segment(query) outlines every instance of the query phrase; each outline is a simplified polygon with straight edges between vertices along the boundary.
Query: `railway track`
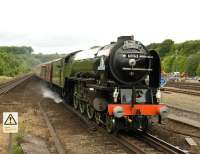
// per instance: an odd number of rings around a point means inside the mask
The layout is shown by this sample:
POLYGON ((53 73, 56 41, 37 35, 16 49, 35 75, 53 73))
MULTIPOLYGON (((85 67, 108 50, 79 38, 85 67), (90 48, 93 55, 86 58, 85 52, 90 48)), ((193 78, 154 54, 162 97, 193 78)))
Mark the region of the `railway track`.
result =
MULTIPOLYGON (((46 101, 44 105, 40 104, 43 109, 43 113, 44 111, 47 116, 48 120, 52 126, 53 130, 54 128, 55 135, 53 135, 58 137, 60 141, 59 141, 58 145, 62 145, 63 149, 67 153, 89 153, 87 154, 94 153, 116 153, 123 154, 132 153, 128 151, 127 151, 121 147, 122 146, 112 141, 110 137, 105 135, 105 133, 97 131, 96 126, 88 121, 87 120, 83 121, 76 116, 75 117, 73 112, 67 108, 65 108, 64 103, 59 105, 52 102, 50 102, 46 101), (84 143, 88 143, 89 147, 85 147, 84 143), (70 149, 73 145, 73 147, 79 147, 72 150, 70 149), (86 125, 84 124, 87 123, 86 125)), ((63 152, 59 152, 59 154, 61 153, 63 152)))
POLYGON ((161 91, 171 92, 180 93, 187 94, 191 95, 200 96, 200 92, 192 90, 181 89, 172 87, 165 87, 161 88, 161 91))
POLYGON ((93 130, 96 129, 100 130, 100 131, 108 136, 112 137, 115 142, 116 140, 116 143, 120 143, 122 145, 132 153, 145 154, 157 154, 161 153, 174 154, 186 154, 189 152, 185 150, 183 150, 154 136, 150 134, 139 131, 138 131, 131 135, 128 133, 127 132, 125 133, 107 134, 107 133, 104 127, 99 127, 95 122, 91 121, 88 120, 87 117, 84 116, 68 104, 64 103, 65 107, 72 112, 77 116, 83 121, 87 124, 88 128, 93 130))
POLYGON ((2 84, 0 84, 0 95, 6 93, 12 89, 16 87, 25 81, 29 79, 34 75, 31 74, 27 74, 29 75, 25 75, 21 77, 17 78, 13 80, 11 80, 2 84))
POLYGON ((168 106, 170 110, 170 114, 168 116, 168 120, 169 120, 177 124, 181 124, 185 127, 187 127, 188 131, 184 132, 183 130, 179 131, 172 130, 168 129, 171 131, 176 132, 174 133, 190 136, 200 138, 200 134, 198 133, 200 128, 200 121, 199 116, 200 118, 200 113, 184 109, 178 108, 179 107, 169 106, 168 104, 168 106))
POLYGON ((200 124, 200 120, 199 116, 200 118, 200 113, 185 109, 184 109, 177 107, 169 105, 168 106, 170 110, 170 113, 173 114, 175 114, 177 116, 186 118, 190 118, 191 120, 198 121, 200 124))
MULTIPOLYGON (((161 138, 165 138, 165 137, 161 135, 167 133, 171 134, 172 137, 177 136, 175 137, 180 139, 176 140, 174 144, 178 145, 177 144, 182 137, 182 140, 186 140, 186 138, 189 138, 194 141, 195 144, 199 142, 198 141, 200 138, 200 131, 199 133, 200 127, 200 121, 199 116, 200 118, 200 113, 199 113, 192 111, 172 106, 168 106, 170 110, 171 111, 166 120, 163 124, 158 124, 154 125, 152 131, 151 129, 151 133, 155 134, 159 134, 163 137, 161 138), (154 133, 158 130, 161 130, 156 133, 154 133)), ((182 147, 188 147, 186 148, 191 150, 189 151, 194 151, 191 153, 198 153, 200 152, 198 149, 198 144, 194 146, 187 142, 183 142, 182 145, 182 147)), ((170 140, 170 139, 171 138, 167 139, 170 140)))
POLYGON ((176 82, 170 82, 168 83, 167 83, 165 87, 161 88, 161 90, 166 91, 174 92, 178 93, 182 93, 191 95, 200 96, 200 84, 198 83, 186 83, 180 82, 182 83, 176 82))
POLYGON ((200 89, 200 83, 196 83, 184 82, 169 82, 165 85, 171 87, 183 88, 181 87, 189 87, 191 90, 191 86, 192 87, 196 88, 192 90, 199 89, 200 89))
POLYGON ((160 152, 160 154, 164 153, 169 154, 185 154, 189 152, 185 150, 182 150, 179 148, 152 135, 151 134, 138 131, 133 134, 132 135, 128 134, 130 136, 128 136, 125 134, 121 135, 120 133, 118 136, 119 139, 123 140, 124 143, 122 143, 126 145, 124 146, 129 146, 129 148, 133 149, 134 152, 135 150, 136 149, 137 149, 137 153, 144 154, 150 154, 148 153, 155 154, 153 153, 159 154, 160 152))

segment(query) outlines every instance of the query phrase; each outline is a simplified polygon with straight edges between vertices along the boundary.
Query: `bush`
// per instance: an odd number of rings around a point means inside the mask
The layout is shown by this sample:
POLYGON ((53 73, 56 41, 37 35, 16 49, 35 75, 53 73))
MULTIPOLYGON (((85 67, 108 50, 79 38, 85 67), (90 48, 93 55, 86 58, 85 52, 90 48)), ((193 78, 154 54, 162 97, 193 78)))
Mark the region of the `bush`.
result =
POLYGON ((33 51, 34 50, 30 47, 23 46, 21 47, 17 47, 13 46, 11 47, 3 46, 5 47, 0 46, 0 76, 7 76, 12 77, 17 75, 26 73, 30 71, 31 71, 32 68, 41 63, 62 57, 66 56, 65 55, 53 54, 46 55, 40 54, 31 54, 33 51))
POLYGON ((200 63, 197 68, 196 73, 199 77, 200 75, 200 63))
POLYGON ((15 138, 17 146, 18 145, 19 145, 23 142, 24 134, 23 136, 22 132, 21 132, 17 134, 15 138))

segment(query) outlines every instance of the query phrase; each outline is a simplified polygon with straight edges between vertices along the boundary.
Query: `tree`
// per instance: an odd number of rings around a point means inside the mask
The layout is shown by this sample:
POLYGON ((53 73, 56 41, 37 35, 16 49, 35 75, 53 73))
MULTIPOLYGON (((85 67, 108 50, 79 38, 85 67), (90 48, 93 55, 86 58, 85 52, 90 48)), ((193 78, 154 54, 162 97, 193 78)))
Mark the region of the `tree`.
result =
POLYGON ((19 47, 13 46, 0 46, 0 52, 5 52, 15 54, 31 54, 33 52, 33 48, 29 46, 23 46, 19 47))
POLYGON ((159 53, 161 57, 162 57, 169 54, 169 53, 173 51, 174 43, 175 42, 170 39, 167 39, 163 41, 160 45, 159 53))
POLYGON ((197 53, 199 50, 200 52, 200 40, 193 40, 191 41, 186 41, 182 43, 177 44, 176 47, 178 50, 181 50, 181 54, 184 55, 190 56, 189 55, 197 53))
POLYGON ((177 58, 175 58, 173 62, 171 71, 174 72, 178 71, 179 72, 185 72, 186 63, 187 61, 187 57, 180 55, 178 55, 177 58))
POLYGON ((162 61, 162 67, 165 72, 171 72, 172 71, 172 67, 174 62, 175 56, 171 55, 173 56, 164 57, 166 58, 162 61))
POLYGON ((200 40, 184 41, 186 42, 181 43, 177 43, 175 44, 172 39, 167 39, 160 43, 152 43, 147 46, 148 49, 153 49, 157 51, 158 51, 162 61, 162 68, 167 72, 171 72, 176 71, 183 72, 187 71, 190 75, 195 75, 199 64, 199 58, 198 58, 200 54, 200 40), (176 56, 176 51, 178 51, 178 53, 176 56))
POLYGON ((200 64, 199 64, 196 71, 196 75, 200 76, 200 64))
POLYGON ((189 56, 186 63, 186 72, 190 73, 188 74, 194 76, 196 75, 196 71, 198 67, 198 66, 200 63, 200 55, 198 54, 199 55, 194 54, 190 56, 189 56))

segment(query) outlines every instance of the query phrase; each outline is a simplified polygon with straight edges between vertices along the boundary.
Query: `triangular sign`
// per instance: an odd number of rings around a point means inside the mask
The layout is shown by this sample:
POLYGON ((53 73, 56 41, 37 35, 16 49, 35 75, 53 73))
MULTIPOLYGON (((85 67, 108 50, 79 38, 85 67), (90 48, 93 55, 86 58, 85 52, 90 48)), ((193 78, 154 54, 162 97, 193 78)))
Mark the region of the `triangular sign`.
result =
POLYGON ((10 113, 8 117, 4 123, 4 125, 17 125, 17 123, 13 116, 12 117, 12 113, 11 115, 10 113))

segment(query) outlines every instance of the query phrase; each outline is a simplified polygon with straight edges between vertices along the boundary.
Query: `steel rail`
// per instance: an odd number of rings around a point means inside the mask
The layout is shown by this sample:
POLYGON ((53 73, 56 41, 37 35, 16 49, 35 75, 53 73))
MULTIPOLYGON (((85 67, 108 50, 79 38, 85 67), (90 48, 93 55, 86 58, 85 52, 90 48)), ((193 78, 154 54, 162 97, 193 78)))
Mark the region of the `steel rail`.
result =
POLYGON ((173 154, 188 154, 189 152, 185 150, 183 150, 179 148, 178 147, 171 144, 163 140, 152 135, 148 133, 143 133, 141 134, 140 134, 143 138, 144 139, 157 148, 158 147, 160 147, 166 151, 173 154))
POLYGON ((200 91, 200 83, 192 83, 176 82, 169 82, 161 89, 163 90, 175 92, 183 93, 187 94, 200 96, 200 93, 197 91, 200 91))
POLYGON ((33 76, 32 74, 27 74, 29 75, 24 75, 24 76, 17 78, 13 80, 11 80, 0 85, 0 95, 3 94, 7 93, 7 92, 16 87, 33 76))
POLYGON ((191 95, 200 96, 200 92, 196 91, 197 92, 193 91, 192 91, 184 89, 180 89, 176 88, 177 89, 174 88, 164 87, 160 89, 162 90, 160 91, 165 91, 169 92, 167 91, 171 92, 180 93, 187 94, 191 95))
POLYGON ((167 85, 183 85, 186 86, 184 85, 193 86, 200 87, 200 83, 196 83, 182 82, 167 82, 166 86, 167 85))
POLYGON ((168 107, 171 109, 177 110, 183 112, 191 114, 195 114, 199 116, 200 116, 200 112, 196 112, 188 109, 185 109, 178 107, 167 104, 167 108, 168 107))
POLYGON ((79 110, 75 110, 72 106, 68 104, 63 101, 63 103, 66 109, 70 111, 80 118, 86 125, 90 131, 91 130, 94 131, 98 129, 101 133, 103 133, 107 136, 112 138, 115 143, 119 145, 119 144, 123 147, 124 147, 125 150, 130 153, 142 154, 146 154, 141 148, 135 147, 132 145, 125 142, 116 136, 117 135, 112 134, 108 134, 106 130, 102 127, 98 126, 95 122, 90 120, 85 116, 84 116, 79 112, 77 111, 79 110))
MULTIPOLYGON (((108 134, 106 130, 102 127, 98 126, 95 122, 90 120, 85 116, 84 116, 79 112, 72 107, 72 106, 68 104, 63 101, 63 103, 66 109, 69 110, 79 117, 88 127, 90 130, 94 130, 98 129, 101 132, 107 135, 112 138, 113 138, 114 141, 124 147, 127 151, 131 153, 144 154, 148 154, 150 151, 143 149, 145 148, 140 145, 136 144, 131 140, 135 140, 135 138, 129 139, 122 135, 117 133, 115 134, 108 134)), ((141 132, 142 131, 138 131, 136 134, 142 136, 139 138, 155 149, 157 149, 158 150, 154 153, 160 152, 161 154, 163 151, 168 153, 171 154, 188 154, 188 152, 177 147, 158 138, 153 136, 153 135, 141 132)))
MULTIPOLYGON (((163 140, 152 135, 151 134, 140 131, 136 131, 134 135, 142 141, 147 143, 149 145, 155 149, 156 149, 155 153, 161 153, 176 154, 188 154, 189 152, 185 150, 183 150, 163 140)), ((127 147, 136 149, 138 154, 147 154, 149 153, 148 149, 147 151, 143 150, 144 149, 143 147, 139 145, 134 142, 135 138, 133 135, 133 137, 128 139, 128 138, 124 136, 119 134, 118 137, 120 141, 121 142, 127 146, 127 147)), ((150 152, 153 153, 153 152, 154 151, 150 152)))
POLYGON ((168 103, 167 107, 170 109, 170 113, 175 114, 175 115, 188 118, 188 117, 193 120, 200 122, 199 116, 200 118, 200 112, 194 111, 188 109, 184 109, 176 106, 170 105, 168 103))

